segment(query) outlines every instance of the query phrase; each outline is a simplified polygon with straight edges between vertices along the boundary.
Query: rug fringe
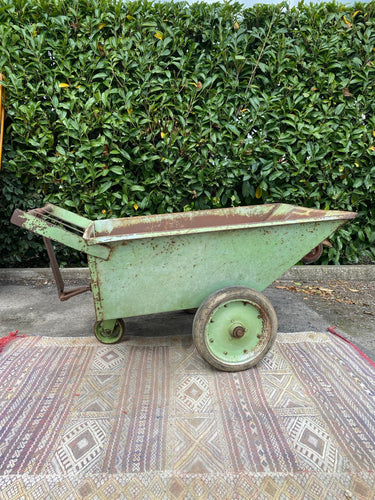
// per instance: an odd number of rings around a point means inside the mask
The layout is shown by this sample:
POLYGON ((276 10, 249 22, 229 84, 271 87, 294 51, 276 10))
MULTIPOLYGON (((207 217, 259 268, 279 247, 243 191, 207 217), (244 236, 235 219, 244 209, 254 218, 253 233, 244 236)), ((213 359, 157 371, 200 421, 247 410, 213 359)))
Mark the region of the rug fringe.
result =
POLYGON ((0 353, 1 353, 4 347, 12 340, 17 337, 19 338, 24 337, 26 336, 24 335, 18 335, 18 330, 14 331, 16 332, 10 332, 7 336, 0 338, 0 353))
POLYGON ((370 359, 367 355, 352 342, 340 334, 336 331, 337 326, 335 326, 327 328, 327 331, 331 333, 340 338, 350 345, 359 353, 361 357, 365 359, 371 366, 375 367, 375 362, 370 359))

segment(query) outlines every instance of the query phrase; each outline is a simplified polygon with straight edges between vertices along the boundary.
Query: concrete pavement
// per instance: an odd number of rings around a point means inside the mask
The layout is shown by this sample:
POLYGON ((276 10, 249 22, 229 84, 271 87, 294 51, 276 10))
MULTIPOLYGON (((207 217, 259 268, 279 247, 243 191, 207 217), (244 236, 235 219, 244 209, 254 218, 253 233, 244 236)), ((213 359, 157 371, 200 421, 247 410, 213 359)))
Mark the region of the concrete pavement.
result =
MULTIPOLYGON (((275 308, 278 318, 280 332, 313 331, 326 331, 328 327, 338 326, 338 332, 350 339, 368 355, 371 359, 375 360, 375 266, 297 266, 264 291, 275 308), (301 289, 286 284, 301 283, 315 284, 320 283, 324 285, 333 280, 340 280, 340 286, 352 290, 360 300, 361 286, 366 288, 366 302, 336 301, 333 293, 330 301, 312 294, 301 293, 301 289)), ((59 301, 50 270, 16 269, 0 269, 0 337, 16 330, 21 334, 32 335, 63 336, 85 336, 92 335, 95 318, 92 296, 90 292, 72 298, 66 302, 59 301)), ((181 311, 125 319, 126 334, 147 336, 164 335, 190 335, 194 315, 181 311)), ((70 287, 85 284, 89 281, 88 269, 69 269, 62 272, 70 287)))

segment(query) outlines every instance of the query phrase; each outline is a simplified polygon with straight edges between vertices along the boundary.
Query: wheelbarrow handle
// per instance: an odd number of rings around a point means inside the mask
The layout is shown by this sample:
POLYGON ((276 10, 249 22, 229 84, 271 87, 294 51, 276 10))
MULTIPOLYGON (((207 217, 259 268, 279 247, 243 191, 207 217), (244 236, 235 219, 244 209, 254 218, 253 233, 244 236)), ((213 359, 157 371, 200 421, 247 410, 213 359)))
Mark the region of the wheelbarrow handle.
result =
POLYGON ((88 245, 83 237, 83 233, 82 229, 86 229, 91 222, 90 220, 50 204, 48 204, 44 207, 25 212, 16 208, 11 218, 11 222, 16 225, 22 227, 42 236, 60 243, 87 254, 104 260, 108 260, 111 250, 109 247, 103 244, 92 245, 88 245))
POLYGON ((91 290, 91 286, 80 287, 66 292, 64 283, 51 241, 52 240, 59 242, 77 250, 82 251, 92 256, 106 260, 108 259, 110 252, 110 248, 104 245, 98 245, 88 246, 82 235, 84 230, 88 227, 91 221, 85 218, 50 204, 27 212, 16 209, 12 215, 11 222, 16 225, 22 227, 42 236, 46 247, 60 300, 64 301, 76 295, 91 290))

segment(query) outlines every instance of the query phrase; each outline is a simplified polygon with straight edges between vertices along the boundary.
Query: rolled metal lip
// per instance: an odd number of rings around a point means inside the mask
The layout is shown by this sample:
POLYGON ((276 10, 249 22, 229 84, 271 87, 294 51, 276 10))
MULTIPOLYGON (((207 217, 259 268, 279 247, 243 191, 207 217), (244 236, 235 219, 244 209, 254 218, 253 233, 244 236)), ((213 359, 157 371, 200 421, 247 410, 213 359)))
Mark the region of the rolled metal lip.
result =
POLYGON ((83 237, 89 245, 114 242, 124 240, 129 240, 162 236, 168 236, 216 231, 232 230, 248 228, 275 226, 289 224, 298 224, 319 222, 333 220, 346 220, 355 218, 357 213, 347 211, 323 210, 301 207, 286 204, 279 203, 272 204, 216 209, 176 213, 151 215, 125 218, 98 220, 91 222, 84 232, 83 237))

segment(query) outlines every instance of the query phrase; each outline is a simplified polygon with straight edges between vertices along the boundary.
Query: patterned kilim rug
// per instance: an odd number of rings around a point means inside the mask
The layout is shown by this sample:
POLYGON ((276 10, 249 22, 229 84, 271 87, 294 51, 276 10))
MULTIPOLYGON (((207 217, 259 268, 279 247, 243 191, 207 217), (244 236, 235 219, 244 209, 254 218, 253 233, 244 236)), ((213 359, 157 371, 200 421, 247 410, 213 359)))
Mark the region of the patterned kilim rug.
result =
POLYGON ((330 334, 299 333, 279 335, 274 347, 257 368, 237 373, 218 372, 202 361, 191 345, 191 338, 136 338, 118 345, 104 346, 90 338, 52 338, 30 337, 12 340, 0 353, 0 500, 41 499, 200 499, 373 499, 375 495, 375 368, 352 347, 330 334))

